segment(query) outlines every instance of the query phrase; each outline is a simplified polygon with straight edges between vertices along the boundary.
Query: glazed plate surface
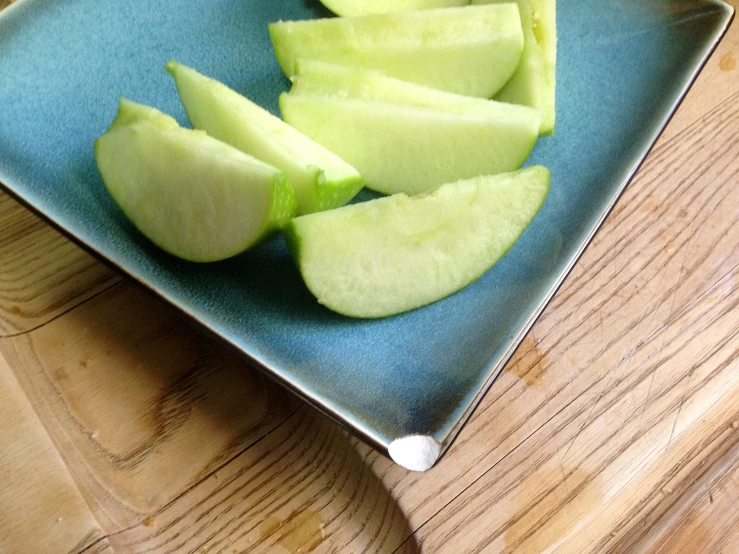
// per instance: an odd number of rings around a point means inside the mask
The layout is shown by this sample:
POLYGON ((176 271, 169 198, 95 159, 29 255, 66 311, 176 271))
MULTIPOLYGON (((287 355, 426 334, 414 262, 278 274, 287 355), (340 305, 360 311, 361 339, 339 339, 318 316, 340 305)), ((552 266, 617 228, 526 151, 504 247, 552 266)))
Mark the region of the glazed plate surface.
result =
POLYGON ((511 252, 479 281, 447 299, 415 311, 383 320, 361 321, 338 316, 317 304, 303 284, 280 236, 230 261, 208 265, 186 264, 160 251, 137 232, 107 194, 94 162, 93 142, 113 120, 119 95, 159 108, 188 124, 172 81, 162 67, 172 57, 224 82, 277 114, 277 98, 289 85, 275 61, 267 30, 269 21, 323 17, 329 13, 313 0, 105 0, 21 0, 0 14, 0 183, 11 194, 93 252, 151 290, 256 362, 259 367, 407 468, 428 469, 445 450, 600 226, 729 24, 733 13, 729 5, 709 0, 560 0, 558 7, 558 117, 555 137, 541 138, 527 164, 545 164, 552 172, 551 192, 542 211, 511 252))

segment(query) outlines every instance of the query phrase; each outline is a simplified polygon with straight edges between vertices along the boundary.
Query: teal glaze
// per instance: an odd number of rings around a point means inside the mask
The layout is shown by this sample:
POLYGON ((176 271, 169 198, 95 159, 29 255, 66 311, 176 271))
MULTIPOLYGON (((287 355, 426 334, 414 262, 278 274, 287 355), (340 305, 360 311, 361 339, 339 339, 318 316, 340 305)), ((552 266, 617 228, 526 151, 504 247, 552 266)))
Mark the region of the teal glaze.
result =
POLYGON ((95 166, 92 146, 115 116, 119 94, 156 107, 187 123, 172 80, 163 71, 164 62, 173 58, 226 83, 277 114, 277 95, 289 87, 273 56, 266 25, 271 21, 326 16, 326 11, 310 0, 159 0, 21 0, 0 14, 0 181, 8 191, 77 240, 253 359, 267 372, 384 452, 393 440, 411 434, 431 435, 445 449, 597 230, 730 22, 733 10, 722 2, 706 0, 563 0, 559 2, 558 115, 555 137, 541 138, 529 162, 547 165, 552 171, 552 188, 544 209, 507 257, 475 284, 436 304, 386 320, 362 321, 340 317, 319 306, 305 288, 279 236, 231 261, 208 265, 185 263, 158 250, 135 230, 108 196, 95 166))

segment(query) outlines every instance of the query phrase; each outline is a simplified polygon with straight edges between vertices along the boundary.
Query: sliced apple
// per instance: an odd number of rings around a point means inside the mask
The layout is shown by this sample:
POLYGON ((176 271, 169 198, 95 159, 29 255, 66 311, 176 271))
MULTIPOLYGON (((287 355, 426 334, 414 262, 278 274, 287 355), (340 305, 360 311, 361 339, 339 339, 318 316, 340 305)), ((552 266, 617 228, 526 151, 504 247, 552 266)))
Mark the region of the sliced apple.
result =
POLYGON ((166 64, 167 71, 174 77, 180 97, 190 120, 195 128, 205 130, 209 135, 285 172, 296 194, 300 215, 333 208, 343 205, 356 195, 363 186, 363 179, 356 170, 338 157, 251 101, 219 82, 209 78, 173 60, 166 64))
POLYGON ((382 14, 448 7, 460 6, 469 4, 469 0, 320 0, 324 5, 334 13, 340 16, 361 16, 375 14, 382 14))
POLYGON ((547 195, 550 177, 547 168, 537 166, 511 173, 480 177, 445 185, 429 194, 413 197, 401 194, 293 219, 284 229, 289 248, 308 288, 321 304, 338 313, 359 318, 378 318, 403 312, 440 300, 478 279, 507 253, 539 211, 547 195))
MULTIPOLYGON (((424 87, 397 81, 386 85, 393 91, 379 95, 395 101, 409 96, 417 105, 405 105, 355 98, 291 92, 280 97, 280 107, 284 120, 357 168, 364 176, 366 186, 381 193, 390 194, 401 192, 417 194, 455 180, 510 171, 519 168, 532 150, 539 132, 541 113, 537 110, 508 104, 466 99, 443 93, 445 103, 432 101, 438 91, 418 90, 424 87), (425 108, 423 104, 434 104, 434 108, 425 108)), ((378 87, 367 95, 375 97, 378 87)))
POLYGON ((190 261, 205 262, 221 260, 243 252, 280 227, 295 214, 296 203, 294 193, 285 175, 273 167, 211 137, 204 132, 180 128, 173 119, 151 108, 122 99, 118 116, 110 129, 95 142, 95 155, 102 178, 110 194, 133 224, 155 244, 172 254, 190 261))
POLYGON ((524 119, 540 121, 542 117, 541 111, 534 108, 455 94, 404 81, 388 76, 381 71, 345 66, 314 60, 298 59, 295 64, 296 73, 292 80, 291 96, 301 94, 331 96, 356 99, 423 108, 427 108, 450 114, 499 117, 514 114, 524 119))
POLYGON ((109 129, 142 121, 147 121, 155 125, 164 129, 176 129, 180 128, 176 120, 172 117, 154 108, 138 103, 132 101, 124 97, 120 97, 118 109, 116 116, 109 129))
POLYGON ((382 70, 397 78, 464 95, 491 98, 510 79, 520 60, 524 42, 518 6, 514 4, 485 5, 349 18, 336 18, 272 23, 269 28, 277 59, 287 77, 294 75, 294 63, 297 58, 309 58, 346 65, 382 70))
MULTIPOLYGON (((525 40, 522 58, 520 64, 508 83, 497 93, 496 99, 503 101, 535 107, 541 109, 544 115, 540 134, 553 134, 555 123, 556 47, 556 0, 517 0, 520 11, 525 40)), ((477 5, 506 3, 512 0, 472 0, 472 3, 477 5)))

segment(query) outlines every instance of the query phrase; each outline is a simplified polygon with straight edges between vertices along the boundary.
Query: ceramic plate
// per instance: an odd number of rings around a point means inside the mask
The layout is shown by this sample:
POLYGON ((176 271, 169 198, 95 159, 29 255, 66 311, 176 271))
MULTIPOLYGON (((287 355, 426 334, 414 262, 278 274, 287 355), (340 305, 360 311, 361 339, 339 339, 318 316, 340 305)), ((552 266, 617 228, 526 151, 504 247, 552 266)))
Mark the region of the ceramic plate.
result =
POLYGON ((429 468, 445 450, 601 224, 729 24, 733 9, 717 0, 560 0, 558 8, 558 118, 555 137, 541 139, 528 162, 547 165, 552 171, 551 192, 542 211, 511 252, 479 281, 443 301, 406 314, 377 321, 353 320, 333 314, 316 303, 303 284, 280 237, 230 261, 208 265, 184 263, 156 249, 129 224, 106 192, 93 159, 93 142, 113 120, 119 95, 157 107, 187 123, 173 83, 162 67, 172 57, 222 81, 276 113, 278 94, 288 88, 272 53, 266 24, 281 19, 303 19, 329 15, 312 0, 21 0, 0 14, 0 181, 10 193, 78 241, 254 360, 263 370, 402 465, 419 471, 429 468))

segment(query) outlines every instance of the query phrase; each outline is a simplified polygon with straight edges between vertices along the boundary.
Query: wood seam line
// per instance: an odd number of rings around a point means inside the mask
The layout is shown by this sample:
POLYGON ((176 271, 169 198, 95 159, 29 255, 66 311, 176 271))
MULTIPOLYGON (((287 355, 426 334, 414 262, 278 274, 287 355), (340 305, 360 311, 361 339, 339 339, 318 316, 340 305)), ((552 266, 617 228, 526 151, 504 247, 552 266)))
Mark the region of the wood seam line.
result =
POLYGON ((116 276, 119 280, 107 286, 93 295, 70 307, 48 320, 38 325, 23 331, 2 335, 0 333, 0 339, 7 339, 16 338, 35 331, 51 323, 99 296, 128 281, 129 280, 120 280, 121 275, 116 276))

